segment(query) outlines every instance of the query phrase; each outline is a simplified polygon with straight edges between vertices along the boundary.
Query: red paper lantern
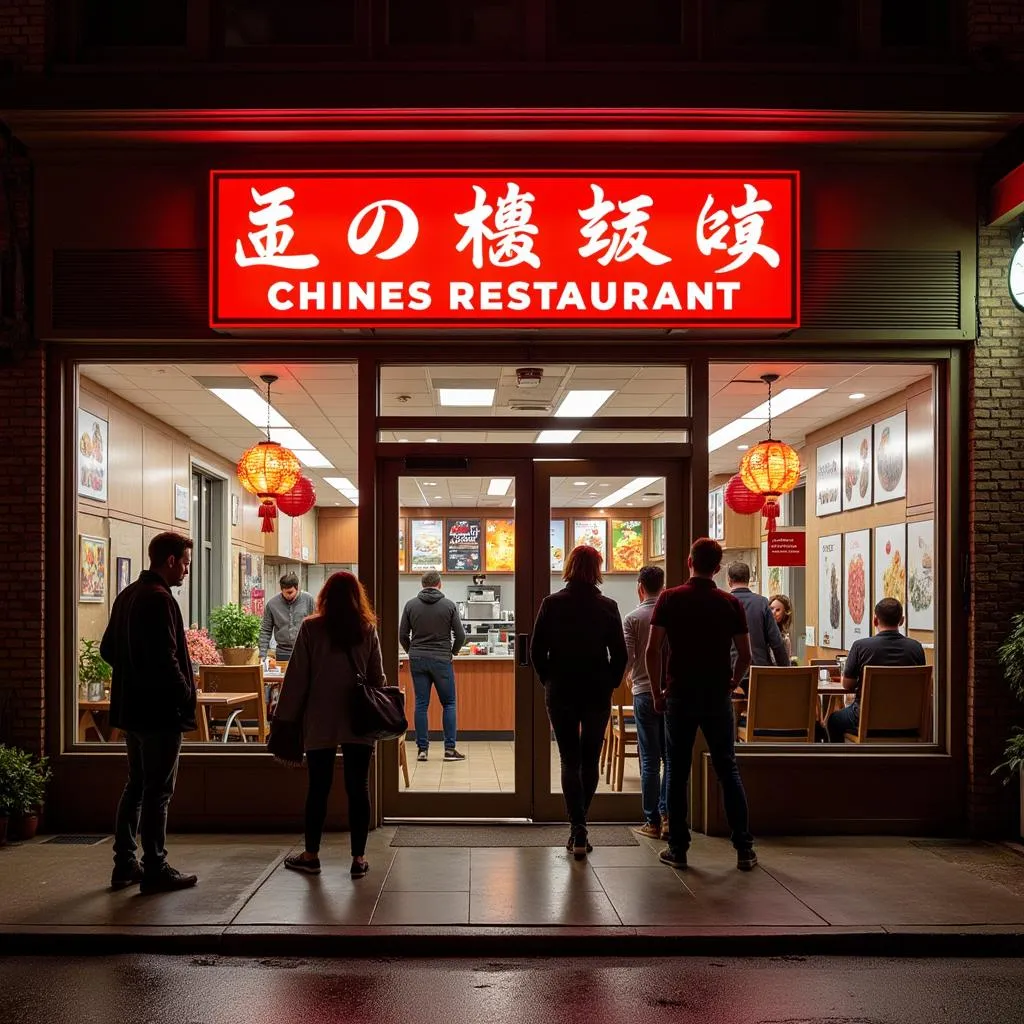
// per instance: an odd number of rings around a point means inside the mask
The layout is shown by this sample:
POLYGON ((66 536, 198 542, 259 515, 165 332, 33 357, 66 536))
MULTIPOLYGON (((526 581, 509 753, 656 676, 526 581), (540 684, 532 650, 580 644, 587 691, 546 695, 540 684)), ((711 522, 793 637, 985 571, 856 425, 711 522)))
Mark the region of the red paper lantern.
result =
POLYGON ((302 516, 313 508, 316 502, 316 493, 312 483, 306 476, 300 476, 293 488, 286 493, 277 496, 277 506, 282 513, 292 517, 302 516))
POLYGON ((726 486, 724 499, 727 506, 732 510, 740 514, 749 515, 760 512, 765 503, 764 495, 751 491, 737 474, 732 477, 726 486))

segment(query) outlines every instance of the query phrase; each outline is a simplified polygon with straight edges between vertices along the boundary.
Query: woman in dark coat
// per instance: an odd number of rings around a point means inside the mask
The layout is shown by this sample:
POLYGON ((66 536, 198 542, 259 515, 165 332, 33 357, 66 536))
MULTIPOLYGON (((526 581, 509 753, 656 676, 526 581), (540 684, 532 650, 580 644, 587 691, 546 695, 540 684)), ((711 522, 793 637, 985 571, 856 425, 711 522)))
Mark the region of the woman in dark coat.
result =
POLYGON ((305 852, 285 858, 285 867, 311 874, 320 874, 319 851, 338 746, 342 750, 344 780, 349 806, 353 879, 363 877, 370 868, 364 856, 370 820, 368 777, 374 742, 354 734, 349 715, 358 671, 370 686, 383 687, 385 683, 376 619, 360 581, 351 573, 340 571, 328 578, 317 597, 316 612, 302 622, 286 672, 275 716, 283 721, 303 721, 303 745, 308 769, 308 787, 305 814, 305 852))
POLYGON ((571 827, 567 848, 580 860, 591 850, 587 830, 587 813, 598 784, 600 752, 610 713, 612 692, 622 680, 627 658, 622 622, 616 602, 600 593, 597 585, 603 582, 601 554, 590 546, 578 546, 569 555, 562 575, 567 586, 543 600, 532 632, 531 659, 545 690, 546 707, 559 750, 561 765, 561 786, 571 827))

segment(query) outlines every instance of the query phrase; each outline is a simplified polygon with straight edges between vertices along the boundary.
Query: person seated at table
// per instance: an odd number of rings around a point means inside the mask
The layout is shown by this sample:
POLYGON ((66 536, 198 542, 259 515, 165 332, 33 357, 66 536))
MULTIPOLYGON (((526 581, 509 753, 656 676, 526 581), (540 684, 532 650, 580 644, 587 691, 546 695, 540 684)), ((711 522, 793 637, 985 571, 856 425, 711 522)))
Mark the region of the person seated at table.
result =
POLYGON ((900 631, 904 616, 902 604, 894 598, 884 598, 875 605, 873 619, 876 635, 855 641, 851 647, 843 671, 843 689, 855 693, 855 699, 849 706, 834 712, 828 717, 827 728, 830 742, 843 743, 847 732, 856 732, 859 724, 859 698, 864 668, 870 665, 891 667, 925 665, 924 647, 918 641, 903 635, 900 631))
MULTIPOLYGON (((743 607, 748 625, 750 646, 752 659, 750 664, 756 666, 788 666, 789 655, 784 645, 778 625, 766 598, 753 592, 749 587, 751 572, 749 565, 741 561, 734 561, 727 567, 727 579, 730 592, 743 607)), ((749 690, 749 669, 739 684, 745 695, 749 690)), ((733 649, 733 665, 737 654, 733 649)))
POLYGON ((781 665, 786 666, 794 664, 792 646, 791 635, 793 620, 793 607, 791 599, 787 595, 779 593, 772 596, 769 603, 770 609, 779 628, 783 645, 788 656, 786 661, 781 665))

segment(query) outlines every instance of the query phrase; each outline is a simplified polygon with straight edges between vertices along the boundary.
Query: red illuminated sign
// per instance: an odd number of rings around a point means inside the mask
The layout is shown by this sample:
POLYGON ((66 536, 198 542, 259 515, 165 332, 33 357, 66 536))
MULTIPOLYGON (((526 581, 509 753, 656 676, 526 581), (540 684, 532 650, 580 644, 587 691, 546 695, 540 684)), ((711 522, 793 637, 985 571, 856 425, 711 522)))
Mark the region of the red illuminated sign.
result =
POLYGON ((803 531, 795 532, 776 531, 767 535, 767 563, 769 567, 782 566, 806 566, 806 535, 803 531))
POLYGON ((522 326, 799 327, 798 172, 560 173, 389 172, 385 173, 213 171, 211 181, 210 317, 212 327, 347 326, 522 326))

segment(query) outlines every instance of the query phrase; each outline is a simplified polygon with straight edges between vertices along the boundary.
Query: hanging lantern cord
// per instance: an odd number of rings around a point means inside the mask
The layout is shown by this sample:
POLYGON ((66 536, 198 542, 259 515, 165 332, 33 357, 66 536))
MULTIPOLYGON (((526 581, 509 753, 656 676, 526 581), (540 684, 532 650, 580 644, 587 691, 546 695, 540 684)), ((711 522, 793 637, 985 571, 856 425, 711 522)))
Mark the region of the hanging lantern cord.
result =
POLYGON ((278 377, 272 374, 263 374, 260 379, 266 384, 267 392, 266 404, 267 406, 267 417, 266 434, 268 443, 272 440, 271 435, 271 385, 277 381, 278 377))
POLYGON ((772 384, 779 379, 778 374, 769 373, 761 375, 761 380, 766 383, 768 390, 767 413, 768 436, 769 440, 773 438, 772 427, 772 384))

